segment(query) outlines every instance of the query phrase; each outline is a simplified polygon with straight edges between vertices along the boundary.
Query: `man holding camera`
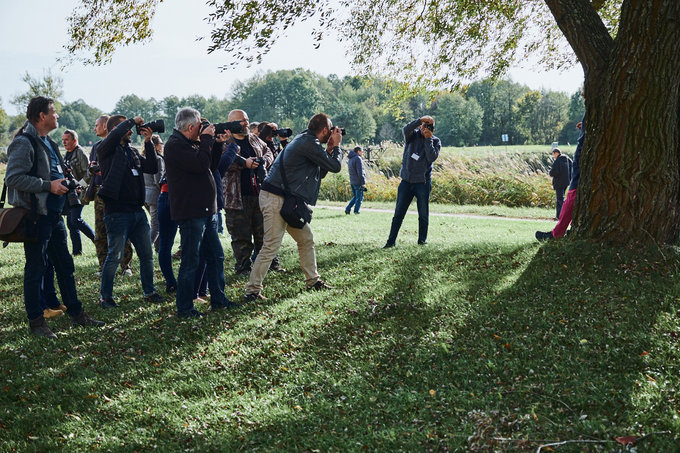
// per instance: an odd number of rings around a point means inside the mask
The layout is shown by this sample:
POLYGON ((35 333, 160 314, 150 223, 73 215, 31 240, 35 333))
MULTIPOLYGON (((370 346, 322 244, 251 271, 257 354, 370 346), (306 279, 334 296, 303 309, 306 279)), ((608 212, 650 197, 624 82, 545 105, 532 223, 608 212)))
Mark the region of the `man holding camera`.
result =
POLYGON ((76 131, 68 129, 62 134, 62 142, 66 151, 64 161, 72 176, 79 186, 78 192, 75 192, 76 198, 72 197, 68 198, 66 205, 67 219, 67 224, 70 234, 72 245, 72 256, 82 255, 82 244, 80 232, 84 233, 86 237, 93 241, 95 235, 93 229, 81 218, 83 207, 82 198, 79 191, 85 191, 88 184, 91 178, 88 169, 89 165, 88 158, 83 150, 78 143, 78 135, 76 131))
POLYGON ((403 128, 405 143, 400 174, 402 180, 398 188, 395 212, 392 222, 390 233, 384 248, 394 247, 398 233, 409 206, 415 196, 417 204, 419 226, 418 231, 418 245, 427 245, 427 238, 429 219, 429 199, 431 188, 432 163, 438 158, 441 147, 441 142, 434 134, 434 119, 428 115, 411 122, 403 128))
MULTIPOLYGON (((106 227, 104 223, 104 200, 97 194, 102 184, 102 179, 100 167, 98 161, 97 149, 103 141, 108 135, 107 123, 110 117, 107 115, 102 115, 95 121, 94 131, 96 135, 102 139, 95 143, 92 148, 89 158, 90 162, 90 167, 89 172, 93 175, 86 193, 86 198, 94 201, 95 225, 95 236, 93 241, 95 246, 99 267, 97 276, 101 274, 108 252, 108 245, 106 227)), ((132 275, 130 265, 133 255, 131 244, 128 239, 125 246, 122 260, 120 265, 122 274, 128 276, 132 275)))
POLYGON ((207 122, 201 122, 200 113, 195 109, 187 107, 179 110, 175 118, 175 129, 166 142, 164 152, 171 218, 177 222, 180 230, 182 255, 177 280, 176 302, 178 316, 182 318, 193 318, 205 316, 193 306, 194 282, 200 254, 205 257, 211 307, 214 310, 239 306, 226 299, 224 292, 225 283, 224 268, 224 254, 217 230, 217 205, 215 180, 212 173, 218 166, 228 136, 225 132, 215 137, 215 126, 207 122))
POLYGON ((44 320, 40 290, 48 258, 55 268, 62 298, 73 326, 101 326, 105 323, 93 319, 83 311, 82 303, 78 298, 75 282, 73 260, 68 250, 66 230, 61 214, 65 201, 65 195, 68 190, 64 183, 63 162, 56 143, 47 134, 58 127, 58 117, 52 99, 39 96, 31 99, 28 105, 26 114, 28 121, 22 129, 23 133, 17 135, 8 148, 8 160, 5 179, 9 203, 16 207, 35 209, 38 215, 37 225, 38 241, 24 243, 25 258, 24 279, 24 300, 31 334, 53 338, 57 338, 44 320))
POLYGON ((261 180, 258 182, 258 171, 261 179, 273 162, 274 158, 271 151, 263 141, 249 131, 249 119, 247 113, 242 110, 232 110, 227 117, 229 122, 239 122, 241 126, 240 131, 232 131, 233 141, 238 148, 237 158, 228 168, 223 178, 223 185, 226 220, 227 228, 232 240, 231 244, 235 259, 235 264, 234 268, 237 275, 248 276, 251 270, 251 259, 253 252, 258 253, 262 246, 264 233, 262 213, 258 202, 261 180))
POLYGON ((108 135, 99 145, 97 152, 102 174, 102 185, 98 193, 104 202, 104 221, 107 233, 108 251, 101 275, 100 302, 103 308, 118 307, 113 298, 113 287, 116 270, 121 261, 125 245, 128 238, 134 246, 140 261, 140 276, 145 302, 162 302, 163 298, 155 292, 153 277, 153 254, 150 239, 150 228, 146 214, 143 209, 145 194, 143 173, 154 174, 158 171, 155 148, 151 142, 153 130, 145 124, 140 116, 128 120, 124 115, 115 115, 110 117, 107 123, 108 135), (136 124, 138 133, 144 136, 145 155, 143 156, 134 148, 130 146, 132 129, 136 124))
POLYGON ((322 178, 329 172, 337 173, 341 170, 342 152, 339 146, 342 139, 342 132, 338 127, 334 128, 330 119, 326 114, 321 113, 312 117, 308 125, 308 129, 294 138, 275 162, 262 185, 259 200, 264 220, 264 243, 254 263, 245 292, 246 301, 252 301, 265 298, 261 294, 263 281, 272 260, 279 250, 285 230, 289 233, 297 243, 301 266, 305 276, 306 289, 319 290, 329 288, 320 278, 317 270, 313 236, 309 223, 305 223, 302 228, 294 228, 289 226, 280 214, 285 198, 284 185, 280 166, 285 165, 287 185, 293 194, 312 206, 316 204, 322 178))

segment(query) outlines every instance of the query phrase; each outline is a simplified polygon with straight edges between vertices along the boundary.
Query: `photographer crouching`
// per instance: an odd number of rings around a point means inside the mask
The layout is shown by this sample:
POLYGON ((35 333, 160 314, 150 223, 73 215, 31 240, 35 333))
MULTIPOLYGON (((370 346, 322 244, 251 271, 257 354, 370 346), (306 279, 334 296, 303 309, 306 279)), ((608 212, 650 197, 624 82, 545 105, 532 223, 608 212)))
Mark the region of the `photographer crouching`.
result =
POLYGON ((277 158, 263 184, 259 197, 259 202, 264 220, 264 238, 263 245, 254 263, 245 292, 246 301, 252 301, 265 298, 261 293, 263 281, 272 260, 280 248, 285 230, 289 233, 297 243, 301 266, 305 276, 306 288, 318 290, 331 288, 320 279, 317 269, 313 235, 309 223, 305 223, 302 228, 292 228, 279 213, 284 203, 287 186, 291 194, 311 205, 316 205, 321 179, 329 172, 337 173, 341 170, 342 152, 339 146, 342 139, 342 129, 333 126, 331 120, 326 114, 321 113, 312 117, 306 130, 294 138, 277 158), (282 169, 285 173, 285 183, 282 174, 282 169))

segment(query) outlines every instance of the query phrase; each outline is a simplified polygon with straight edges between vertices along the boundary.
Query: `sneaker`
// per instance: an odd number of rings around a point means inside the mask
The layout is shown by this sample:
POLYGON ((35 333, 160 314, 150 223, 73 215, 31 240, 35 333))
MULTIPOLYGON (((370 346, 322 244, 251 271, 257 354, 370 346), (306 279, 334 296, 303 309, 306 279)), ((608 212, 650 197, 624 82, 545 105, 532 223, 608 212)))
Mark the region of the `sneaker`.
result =
POLYGON ((183 319, 196 318, 200 318, 205 316, 205 313, 203 313, 193 308, 185 312, 179 313, 178 312, 178 317, 183 319))
POLYGON ((395 247, 395 244, 394 243, 390 243, 388 242, 381 248, 386 249, 395 247))
POLYGON ((102 321, 96 320, 90 317, 88 314, 81 310, 79 314, 75 316, 71 316, 71 323, 72 327, 102 327, 105 323, 102 321))
POLYGON ((247 302, 262 301, 267 300, 267 298, 260 293, 253 293, 251 294, 246 294, 244 297, 245 302, 247 302))
POLYGON ((355 215, 360 215, 360 212, 354 212, 355 215))
POLYGON ((429 245, 427 241, 418 241, 418 245, 424 246, 428 246, 429 245))
POLYGON ((211 303, 211 310, 214 311, 222 309, 231 309, 240 307, 240 304, 235 303, 227 299, 226 298, 226 302, 216 303, 215 302, 211 303))
POLYGON ((64 312, 62 310, 56 309, 47 308, 43 310, 43 318, 46 319, 62 316, 64 312))
POLYGON ((307 290, 318 290, 333 289, 333 287, 327 284, 323 281, 319 279, 312 285, 307 287, 307 290))
POLYGON ((346 216, 347 215, 350 215, 350 211, 345 211, 346 216))
POLYGON ((125 276, 127 277, 132 276, 132 270, 129 268, 126 269, 122 271, 121 270, 121 275, 125 276))
POLYGON ((552 232, 546 232, 536 231, 535 236, 538 241, 545 241, 549 240, 554 239, 552 232))
POLYGON ((42 316, 29 321, 29 329, 30 333, 34 335, 39 336, 56 339, 57 337, 49 328, 46 322, 44 317, 42 316))
POLYGON ((106 309, 111 308, 117 308, 118 306, 116 302, 115 302, 113 298, 100 298, 99 303, 100 304, 102 308, 106 309))
POLYGON ((160 303, 165 302, 165 300, 162 296, 155 292, 149 295, 145 295, 144 298, 145 302, 150 303, 160 303))

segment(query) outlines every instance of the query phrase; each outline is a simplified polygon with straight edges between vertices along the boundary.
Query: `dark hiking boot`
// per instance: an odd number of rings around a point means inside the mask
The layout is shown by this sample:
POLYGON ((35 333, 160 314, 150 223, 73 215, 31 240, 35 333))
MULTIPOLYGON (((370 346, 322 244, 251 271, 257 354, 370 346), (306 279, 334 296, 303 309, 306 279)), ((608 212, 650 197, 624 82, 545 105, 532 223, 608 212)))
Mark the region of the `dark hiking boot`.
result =
POLYGON ((82 311, 77 315, 71 317, 71 323, 72 327, 101 327, 106 324, 102 321, 96 320, 92 318, 86 313, 82 311))
POLYGON ((57 337, 50 329, 47 324, 43 316, 39 317, 29 321, 29 327, 30 333, 34 335, 39 336, 56 339, 57 337))
POLYGON ((535 236, 538 241, 546 241, 554 239, 552 232, 546 232, 536 231, 535 236))

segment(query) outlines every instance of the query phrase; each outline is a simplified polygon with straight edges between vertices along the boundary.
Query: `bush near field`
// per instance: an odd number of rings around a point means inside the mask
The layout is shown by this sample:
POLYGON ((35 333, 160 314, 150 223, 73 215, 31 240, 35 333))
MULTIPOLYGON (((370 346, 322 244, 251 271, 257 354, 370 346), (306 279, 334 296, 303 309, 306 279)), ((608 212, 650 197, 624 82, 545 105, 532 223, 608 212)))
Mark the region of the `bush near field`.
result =
MULTIPOLYGON (((549 146, 512 146, 514 147, 443 148, 433 170, 431 201, 435 203, 487 205, 501 204, 511 207, 553 207, 555 198, 550 178, 548 174, 553 161, 549 146)), ((386 143, 381 150, 373 151, 370 162, 365 159, 367 176, 367 189, 365 201, 395 201, 400 180, 399 175, 403 148, 398 144, 386 143)), ((332 201, 342 201, 351 198, 348 173, 345 165, 339 174, 330 174, 322 181, 319 198, 332 201)), ((572 158, 573 146, 560 146, 561 150, 572 158)))

